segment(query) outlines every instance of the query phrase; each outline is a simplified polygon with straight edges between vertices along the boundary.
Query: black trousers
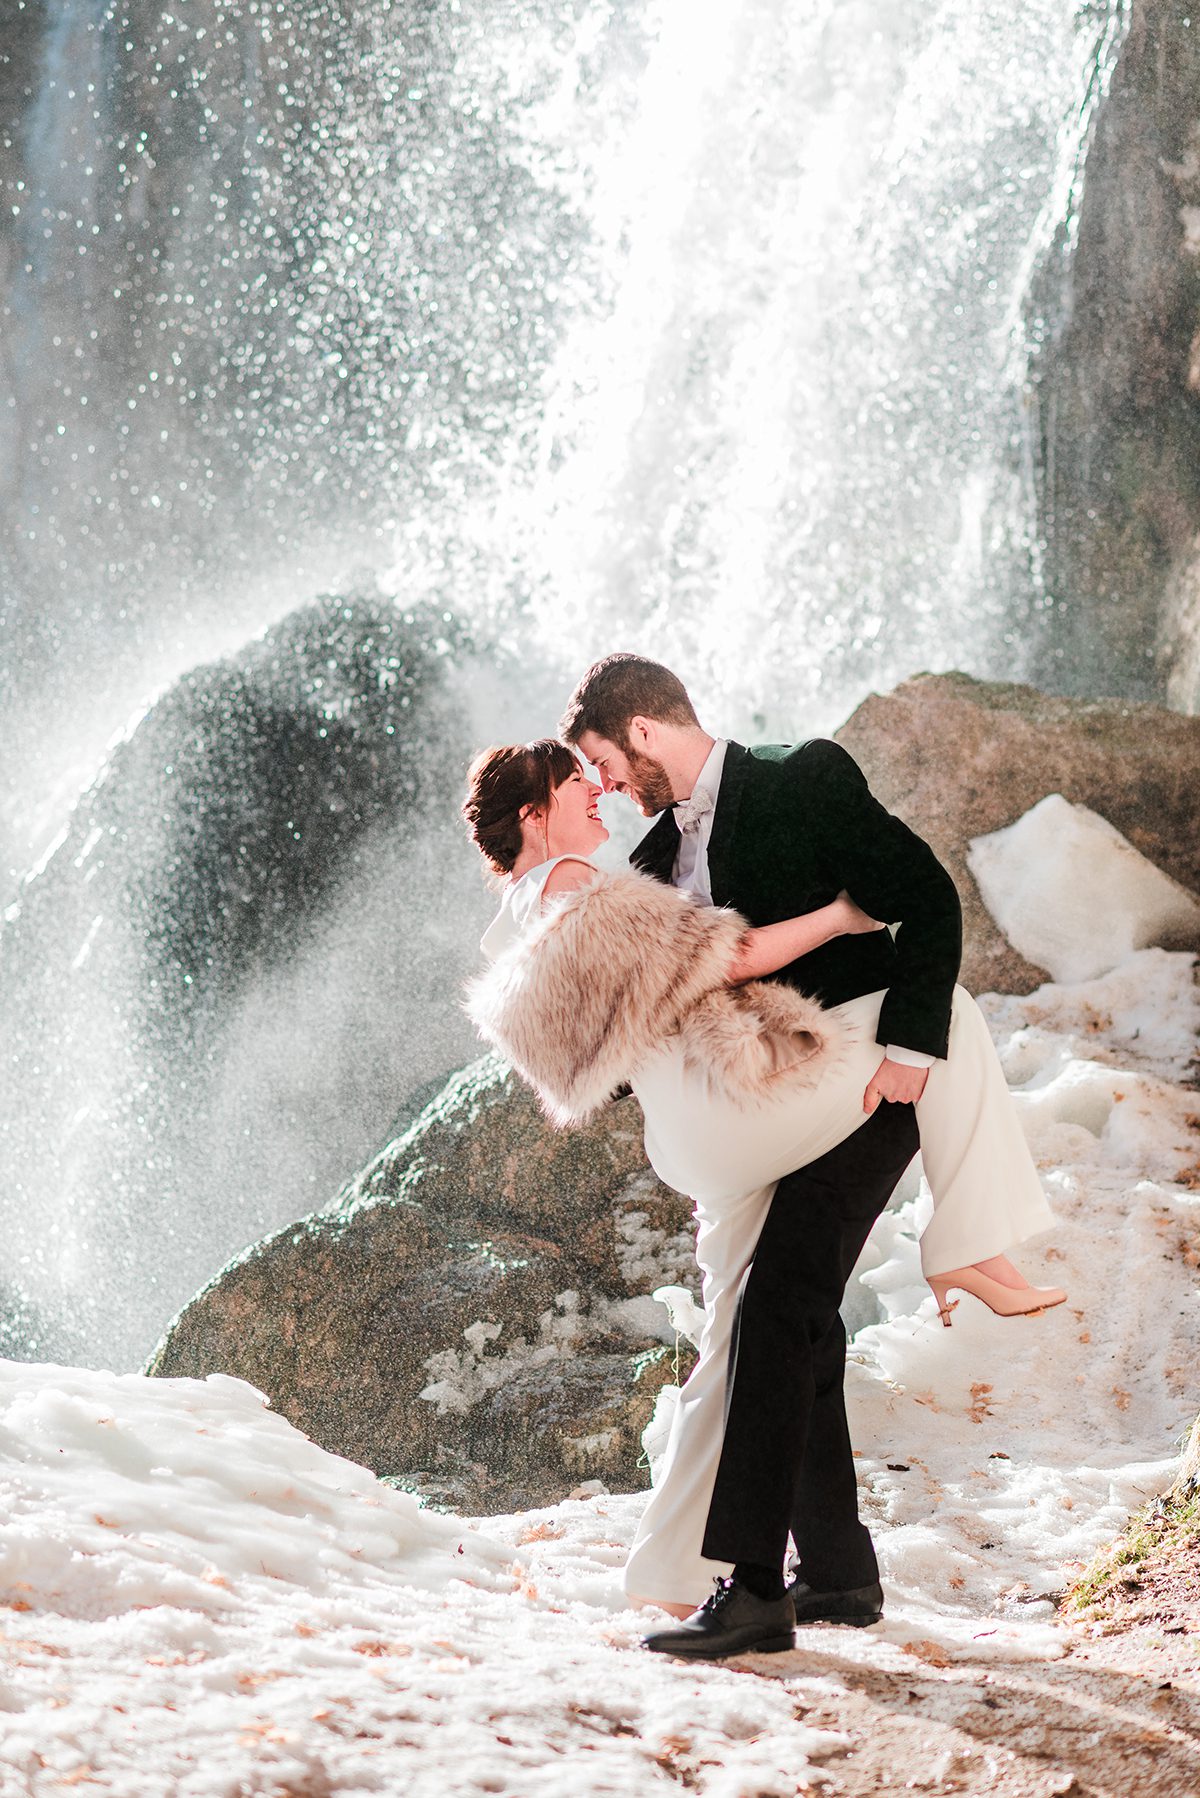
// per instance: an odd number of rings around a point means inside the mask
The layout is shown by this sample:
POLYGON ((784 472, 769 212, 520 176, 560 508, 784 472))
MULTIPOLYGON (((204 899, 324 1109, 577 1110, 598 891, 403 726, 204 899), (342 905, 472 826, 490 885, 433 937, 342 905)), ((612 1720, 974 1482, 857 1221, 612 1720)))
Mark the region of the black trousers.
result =
POLYGON ((782 1567, 789 1530, 795 1542, 801 1578, 815 1590, 827 1591, 864 1586, 879 1577, 871 1535, 858 1518, 857 1485, 844 1402, 846 1335, 838 1312, 845 1286, 866 1238, 920 1143, 914 1107, 884 1102, 846 1142, 778 1183, 741 1298, 732 1346, 725 1435, 703 1545, 705 1557, 782 1567))

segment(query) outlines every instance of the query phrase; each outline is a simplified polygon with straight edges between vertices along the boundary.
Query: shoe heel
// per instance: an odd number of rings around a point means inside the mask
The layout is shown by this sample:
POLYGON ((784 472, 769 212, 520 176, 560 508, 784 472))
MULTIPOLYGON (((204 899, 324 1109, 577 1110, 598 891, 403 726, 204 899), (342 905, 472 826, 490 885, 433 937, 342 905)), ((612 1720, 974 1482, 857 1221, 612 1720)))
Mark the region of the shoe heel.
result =
POLYGON ((775 1636, 755 1645, 753 1649, 746 1652, 760 1652, 764 1653, 789 1652, 796 1648, 794 1631, 785 1635, 775 1636))
POLYGON ((996 1315, 1003 1317, 1033 1316, 1065 1301, 1067 1294, 1060 1288, 1037 1288, 1026 1284, 1019 1287, 1011 1287, 982 1272, 978 1267, 971 1266, 946 1272, 939 1276, 928 1276, 928 1282, 938 1304, 939 1315, 945 1328, 950 1326, 950 1313, 960 1301, 947 1302, 946 1295, 951 1286, 975 1296, 996 1315))
POLYGON ((947 1287, 930 1279, 929 1284, 938 1308, 938 1315, 943 1325, 947 1329, 951 1327, 951 1314, 958 1301, 947 1304, 947 1287))

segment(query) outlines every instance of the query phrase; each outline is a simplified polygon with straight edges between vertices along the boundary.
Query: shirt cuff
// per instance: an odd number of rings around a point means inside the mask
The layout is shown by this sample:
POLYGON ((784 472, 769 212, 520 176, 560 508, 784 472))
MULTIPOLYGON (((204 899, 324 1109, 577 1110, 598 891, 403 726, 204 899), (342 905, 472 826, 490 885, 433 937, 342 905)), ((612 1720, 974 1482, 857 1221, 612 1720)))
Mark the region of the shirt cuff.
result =
POLYGON ((905 1066, 927 1069, 932 1067, 937 1058, 925 1052, 888 1043, 885 1050, 887 1059, 905 1066))

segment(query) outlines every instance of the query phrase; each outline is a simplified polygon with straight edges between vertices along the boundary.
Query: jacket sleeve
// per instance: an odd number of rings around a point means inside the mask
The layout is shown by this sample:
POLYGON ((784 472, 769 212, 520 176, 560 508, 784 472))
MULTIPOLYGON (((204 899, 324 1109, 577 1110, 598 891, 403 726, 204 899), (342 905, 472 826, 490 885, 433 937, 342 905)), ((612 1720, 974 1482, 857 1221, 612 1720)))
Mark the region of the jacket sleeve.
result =
POLYGON ((962 909, 954 882, 926 843, 873 797, 858 765, 838 744, 822 740, 807 744, 796 759, 803 762, 803 779, 812 800, 818 852, 831 880, 872 916, 896 927, 894 973, 881 1011, 876 1040, 919 1050, 943 1059, 947 1053, 951 1004, 962 956, 962 909))

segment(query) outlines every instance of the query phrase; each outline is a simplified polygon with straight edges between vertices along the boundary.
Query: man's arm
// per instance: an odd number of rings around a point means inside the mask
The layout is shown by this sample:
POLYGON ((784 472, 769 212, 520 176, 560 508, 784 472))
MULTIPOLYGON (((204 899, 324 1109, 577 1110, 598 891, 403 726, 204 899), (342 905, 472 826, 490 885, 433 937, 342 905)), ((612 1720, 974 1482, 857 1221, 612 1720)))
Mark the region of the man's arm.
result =
POLYGON ((797 774, 810 785, 819 851, 835 880, 865 912, 898 926, 895 938, 896 964, 879 1019, 877 1041, 943 1058, 947 1051, 951 1002, 962 953, 961 907, 953 881, 927 844, 874 798, 855 760, 832 741, 816 741, 799 751, 797 774))

